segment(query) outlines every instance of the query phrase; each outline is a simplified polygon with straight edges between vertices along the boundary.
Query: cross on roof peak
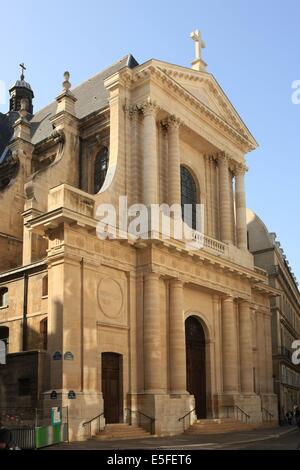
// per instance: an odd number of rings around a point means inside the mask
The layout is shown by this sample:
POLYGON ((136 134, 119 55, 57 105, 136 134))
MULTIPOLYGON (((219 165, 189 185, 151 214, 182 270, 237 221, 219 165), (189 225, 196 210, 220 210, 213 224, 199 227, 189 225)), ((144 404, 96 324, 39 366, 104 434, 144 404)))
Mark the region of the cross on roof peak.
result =
POLYGON ((23 63, 19 64, 19 65, 21 69, 21 74, 20 79, 23 80, 24 80, 25 76, 24 77, 24 72, 26 69, 25 65, 23 64, 25 63, 23 63))
POLYGON ((197 70, 205 70, 206 65, 202 58, 202 51, 206 46, 205 42, 203 41, 202 36, 200 30, 196 30, 192 32, 191 31, 190 36, 195 43, 195 58, 192 64, 194 69, 197 70))

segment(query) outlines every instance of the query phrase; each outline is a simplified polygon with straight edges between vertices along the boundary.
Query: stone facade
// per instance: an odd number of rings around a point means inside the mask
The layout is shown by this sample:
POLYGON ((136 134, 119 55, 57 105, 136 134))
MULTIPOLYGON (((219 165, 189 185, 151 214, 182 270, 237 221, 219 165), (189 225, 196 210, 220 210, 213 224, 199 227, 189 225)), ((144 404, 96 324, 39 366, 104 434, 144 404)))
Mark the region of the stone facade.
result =
POLYGON ((280 291, 281 295, 271 300, 271 309, 273 372, 274 389, 279 399, 279 415, 281 423, 286 421, 286 413, 293 410, 295 405, 300 406, 300 366, 294 363, 292 359, 296 349, 292 347, 293 343, 300 340, 300 294, 297 282, 286 257, 274 233, 269 233, 261 219, 248 208, 247 215, 249 249, 254 255, 255 264, 267 271, 270 285, 280 291))
MULTIPOLYGON (((0 287, 8 289, 7 302, 0 309, 0 324, 10 327, 9 352, 47 348, 50 382, 40 394, 44 407, 51 406, 50 391, 56 390, 60 405, 69 407, 70 439, 84 439, 84 422, 100 414, 113 404, 107 394, 103 398, 103 388, 107 386, 103 364, 106 352, 118 355, 118 421, 125 420, 129 408, 133 417, 139 412, 155 419, 155 434, 178 434, 183 430, 180 418, 197 407, 193 395, 188 392, 186 356, 185 320, 192 316, 198 320, 204 332, 205 361, 195 374, 201 374, 205 384, 205 417, 224 417, 238 408, 249 415, 252 423, 263 423, 262 407, 277 417, 277 401, 273 391, 270 298, 278 292, 270 286, 265 272, 255 267, 253 257, 247 249, 247 236, 244 182, 245 155, 256 148, 256 142, 213 77, 201 68, 189 69, 154 60, 139 65, 130 55, 72 91, 66 74, 63 90, 51 105, 30 117, 24 111, 14 125, 14 135, 8 147, 21 166, 16 176, 1 192, 0 219, 2 236, 16 237, 22 247, 22 262, 18 244, 14 249, 15 257, 10 257, 6 239, 0 238, 1 268, 0 287), (159 233, 153 240, 132 239, 100 240, 96 234, 96 211, 100 203, 111 203, 118 209, 119 196, 127 195, 129 204, 181 203, 181 167, 187 168, 195 181, 198 201, 204 205, 204 233, 193 232, 194 239, 203 241, 203 249, 192 250, 183 241, 172 238, 167 240, 159 233), (103 147, 109 150, 108 168, 102 189, 94 195, 94 167, 97 156, 103 147), (69 400, 69 390, 76 392, 76 399, 69 400), (45 344, 45 322, 47 317, 47 340, 45 344)), ((191 413, 190 422, 197 418, 191 413)))

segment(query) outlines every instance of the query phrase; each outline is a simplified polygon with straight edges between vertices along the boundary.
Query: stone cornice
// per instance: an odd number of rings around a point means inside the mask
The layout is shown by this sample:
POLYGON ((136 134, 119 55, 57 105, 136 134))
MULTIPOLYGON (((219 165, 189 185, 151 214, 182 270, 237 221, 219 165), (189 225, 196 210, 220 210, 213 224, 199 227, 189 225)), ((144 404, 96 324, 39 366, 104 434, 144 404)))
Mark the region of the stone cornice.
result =
POLYGON ((241 129, 237 130, 198 99, 187 90, 179 84, 162 69, 150 63, 142 69, 138 68, 137 70, 125 70, 122 74, 123 82, 130 86, 134 85, 137 82, 154 77, 161 83, 167 85, 169 89, 181 97, 188 106, 191 106, 200 113, 202 117, 211 122, 218 127, 237 143, 240 149, 244 152, 249 152, 253 150, 257 147, 257 144, 253 138, 249 136, 241 129))
MULTIPOLYGON (((201 73, 192 71, 177 70, 164 66, 160 67, 164 72, 175 79, 177 78, 187 80, 191 82, 205 83, 208 87, 211 92, 216 99, 221 108, 228 114, 232 123, 239 131, 243 135, 249 140, 249 137, 241 124, 240 119, 237 112, 232 105, 225 94, 212 74, 208 73, 201 73)), ((254 140, 251 135, 251 140, 254 140)))

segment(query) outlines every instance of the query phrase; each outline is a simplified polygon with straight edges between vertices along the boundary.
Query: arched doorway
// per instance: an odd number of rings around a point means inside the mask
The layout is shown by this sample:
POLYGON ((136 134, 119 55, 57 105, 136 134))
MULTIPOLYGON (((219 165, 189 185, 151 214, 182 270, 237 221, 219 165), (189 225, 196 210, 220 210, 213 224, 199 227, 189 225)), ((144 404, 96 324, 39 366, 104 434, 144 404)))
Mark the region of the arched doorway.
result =
POLYGON ((123 418, 123 359, 122 355, 116 353, 106 352, 102 354, 102 368, 102 389, 104 404, 104 416, 107 423, 115 423, 122 422, 123 418))
POLYGON ((192 395, 194 395, 195 401, 195 406, 197 418, 207 418, 206 395, 206 370, 205 333, 200 321, 196 317, 192 316, 187 318, 185 325, 186 347, 186 358, 187 380, 187 391, 192 395))

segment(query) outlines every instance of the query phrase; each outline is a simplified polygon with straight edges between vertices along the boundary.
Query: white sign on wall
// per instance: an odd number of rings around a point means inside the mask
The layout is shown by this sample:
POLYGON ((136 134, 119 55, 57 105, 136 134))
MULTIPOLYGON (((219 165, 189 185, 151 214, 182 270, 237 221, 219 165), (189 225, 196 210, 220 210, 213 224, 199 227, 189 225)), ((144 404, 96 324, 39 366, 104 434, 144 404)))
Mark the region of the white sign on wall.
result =
POLYGON ((1 365, 5 365, 6 363, 6 345, 5 341, 1 340, 0 341, 0 363, 1 365))

